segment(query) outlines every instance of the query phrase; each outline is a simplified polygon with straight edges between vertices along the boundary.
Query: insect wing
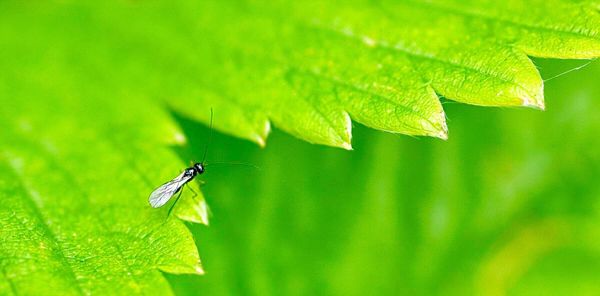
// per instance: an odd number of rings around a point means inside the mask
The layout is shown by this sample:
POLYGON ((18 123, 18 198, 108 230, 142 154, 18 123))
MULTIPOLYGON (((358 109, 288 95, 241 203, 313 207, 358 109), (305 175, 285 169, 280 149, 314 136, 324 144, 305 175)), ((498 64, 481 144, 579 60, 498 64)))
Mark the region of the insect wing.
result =
POLYGON ((193 176, 186 176, 184 172, 172 180, 164 184, 153 191, 149 197, 149 201, 150 205, 154 208, 158 208, 166 204, 170 199, 174 195, 181 190, 182 186, 186 184, 193 176))

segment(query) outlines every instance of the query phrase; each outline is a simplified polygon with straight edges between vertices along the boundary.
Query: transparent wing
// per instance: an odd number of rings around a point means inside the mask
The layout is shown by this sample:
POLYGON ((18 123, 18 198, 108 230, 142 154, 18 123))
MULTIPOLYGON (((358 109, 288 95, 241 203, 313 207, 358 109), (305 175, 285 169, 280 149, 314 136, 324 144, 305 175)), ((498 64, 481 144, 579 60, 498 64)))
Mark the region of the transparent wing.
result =
POLYGON ((181 190, 182 186, 186 184, 193 176, 186 176, 184 172, 172 180, 166 183, 154 190, 151 194, 149 198, 149 202, 152 207, 156 208, 160 207, 164 205, 169 201, 171 197, 181 190))

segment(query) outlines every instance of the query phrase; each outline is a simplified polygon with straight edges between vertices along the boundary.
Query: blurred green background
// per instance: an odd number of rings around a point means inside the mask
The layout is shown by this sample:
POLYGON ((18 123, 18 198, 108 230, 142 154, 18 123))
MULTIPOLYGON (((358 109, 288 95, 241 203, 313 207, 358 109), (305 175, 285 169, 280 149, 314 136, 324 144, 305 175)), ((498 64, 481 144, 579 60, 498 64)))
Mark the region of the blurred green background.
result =
MULTIPOLYGON (((239 166, 208 166, 203 189, 213 213, 210 228, 191 224, 207 274, 203 276, 167 276, 177 295, 394 295, 398 294, 441 295, 600 295, 600 82, 600 63, 546 82, 547 110, 484 108, 445 102, 450 131, 449 141, 395 135, 371 130, 354 124, 354 152, 308 144, 275 130, 264 150, 250 143, 215 133, 209 158, 213 160, 246 161, 259 166, 260 170, 239 166)), ((207 128, 177 115, 191 143, 179 152, 183 160, 198 159, 207 140, 207 128)), ((535 60, 545 78, 581 65, 583 61, 557 61, 535 60)))

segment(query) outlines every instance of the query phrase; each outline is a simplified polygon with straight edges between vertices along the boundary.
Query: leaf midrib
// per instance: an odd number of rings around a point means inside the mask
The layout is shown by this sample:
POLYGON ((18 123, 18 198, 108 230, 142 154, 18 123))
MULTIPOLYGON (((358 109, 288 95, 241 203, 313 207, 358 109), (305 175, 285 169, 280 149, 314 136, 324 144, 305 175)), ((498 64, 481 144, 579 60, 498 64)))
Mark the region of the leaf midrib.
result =
POLYGON ((37 203, 33 198, 24 181, 22 177, 12 163, 8 162, 9 166, 16 178, 15 182, 18 182, 20 190, 23 194, 25 200, 33 210, 34 214, 39 221, 47 237, 53 242, 56 247, 53 253, 56 254, 61 263, 61 265, 67 268, 68 277, 81 295, 86 295, 74 269, 72 264, 67 259, 63 251, 63 246, 60 240, 58 240, 56 236, 49 226, 41 211, 41 209, 37 203))
MULTIPOLYGON (((43 217, 41 210, 28 191, 25 186, 21 186, 28 197, 29 201, 34 208, 36 214, 42 223, 44 230, 50 234, 50 237, 55 243, 62 259, 63 265, 67 264, 68 269, 78 285, 78 289, 81 294, 85 295, 83 288, 77 277, 73 267, 67 259, 62 250, 63 248, 54 234, 49 227, 46 221, 43 217)), ((48 159, 55 164, 61 174, 68 180, 70 180, 69 188, 78 193, 82 196, 81 200, 88 202, 89 194, 84 190, 83 190, 81 185, 76 182, 77 179, 68 171, 63 167, 58 165, 58 161, 44 145, 36 147, 42 150, 45 158, 48 159)), ((126 259, 120 245, 112 240, 108 240, 109 242, 115 249, 119 260, 132 281, 140 288, 143 286, 134 275, 135 273, 126 259)), ((107 144, 117 151, 124 151, 119 148, 118 141, 109 136, 107 144)), ((109 233, 109 229, 102 219, 95 219, 98 225, 103 229, 105 233, 109 233)), ((10 166, 14 174, 18 177, 21 184, 25 184, 23 178, 12 164, 10 166)), ((145 181, 144 176, 135 165, 137 174, 145 181)), ((138 293, 144 294, 141 288, 138 293)), ((149 182, 145 182, 147 186, 151 186, 149 182)), ((121 158, 121 154, 115 154, 120 156, 121 158)))

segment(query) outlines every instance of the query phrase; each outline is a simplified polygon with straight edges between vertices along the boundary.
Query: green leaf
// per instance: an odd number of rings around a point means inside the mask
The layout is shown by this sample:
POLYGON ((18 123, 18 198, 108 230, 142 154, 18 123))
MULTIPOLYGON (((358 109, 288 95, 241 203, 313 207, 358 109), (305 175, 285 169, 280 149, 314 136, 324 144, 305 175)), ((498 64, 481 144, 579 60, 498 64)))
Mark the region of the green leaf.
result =
MULTIPOLYGON (((175 5, 167 1, 99 1, 81 4, 77 1, 39 2, 5 1, 0 2, 0 134, 0 294, 10 294, 169 293, 169 287, 158 270, 175 273, 202 273, 193 239, 183 223, 166 217, 166 210, 150 209, 146 198, 153 188, 175 176, 185 166, 168 145, 182 142, 184 138, 170 117, 168 107, 207 123, 210 107, 214 108, 216 129, 264 145, 272 123, 288 132, 309 142, 351 148, 351 118, 367 126, 396 133, 446 138, 445 115, 436 93, 457 101, 478 105, 543 107, 542 80, 526 54, 550 57, 589 58, 599 55, 597 6, 587 2, 537 1, 526 6, 517 2, 434 2, 355 1, 323 2, 287 1, 257 2, 191 1, 175 5)), ((175 214, 188 221, 207 223, 205 200, 185 194, 175 214)))
MULTIPOLYGON (((222 131, 264 144, 272 122, 281 129, 310 142, 350 148, 351 134, 351 118, 372 128, 412 135, 424 135, 447 138, 444 112, 436 94, 464 103, 491 106, 526 106, 544 109, 543 81, 527 55, 567 58, 590 58, 600 55, 600 18, 592 3, 552 1, 521 2, 445 1, 380 1, 375 5, 370 1, 277 1, 241 3, 235 2, 209 1, 173 7, 169 4, 136 5, 134 18, 127 9, 116 18, 112 3, 105 14, 96 13, 99 27, 109 27, 119 33, 121 46, 131 51, 131 57, 145 60, 145 64, 163 68, 145 74, 161 82, 156 92, 169 98, 172 107, 199 120, 206 121, 206 112, 196 112, 211 105, 217 110, 216 127, 222 131)), ((95 45, 108 46, 108 52, 115 41, 112 34, 108 40, 95 38, 95 45)))
POLYGON ((108 3, 53 5, 38 9, 27 7, 17 16, 5 10, 8 18, 35 21, 6 23, 23 30, 31 36, 23 41, 18 31, 10 30, 4 39, 19 50, 51 47, 53 52, 71 55, 73 61, 95 70, 109 81, 120 80, 132 93, 143 94, 169 101, 171 107, 205 123, 208 119, 207 106, 216 109, 216 129, 264 145, 273 123, 282 129, 309 142, 351 148, 351 119, 373 128, 399 133, 447 138, 447 131, 444 112, 436 94, 464 103, 489 106, 526 106, 544 109, 543 80, 527 55, 562 58, 592 58, 600 55, 600 17, 594 2, 550 1, 377 1, 281 1, 210 1, 179 3, 176 7, 169 2, 136 3, 108 3))
MULTIPOLYGON (((198 84, 211 87, 211 96, 195 94, 174 101, 178 109, 197 119, 204 118, 188 111, 204 106, 229 102, 227 107, 220 108, 217 124, 223 131, 264 144, 270 120, 281 129, 310 142, 350 148, 351 130, 350 118, 373 128, 411 135, 423 135, 447 138, 447 132, 444 112, 436 94, 464 103, 491 106, 526 106, 544 109, 543 81, 527 55, 568 58, 590 58, 600 55, 600 17, 591 4, 554 1, 488 1, 379 1, 375 4, 371 1, 259 1, 241 5, 227 4, 190 6, 183 12, 177 11, 182 23, 174 24, 170 37, 193 22, 198 28, 196 32, 189 33, 190 47, 201 50, 212 58, 194 60, 194 64, 203 74, 198 84), (244 125, 251 130, 228 127, 227 123, 234 119, 237 127, 244 114, 251 114, 244 125), (201 15, 198 22, 191 21, 197 14, 201 15)), ((157 44, 166 42, 157 38, 157 44)))
MULTIPOLYGON (((82 48, 88 45, 81 41, 81 48, 70 48, 72 44, 57 42, 66 38, 78 39, 75 19, 84 16, 59 6, 54 11, 47 7, 9 8, 9 3, 3 2, 0 41, 2 50, 0 88, 2 107, 0 111, 0 244, 0 295, 147 294, 171 294, 170 287, 161 272, 203 274, 197 250, 190 232, 182 222, 174 218, 167 219, 167 207, 158 211, 149 207, 147 199, 152 189, 176 176, 185 166, 168 145, 183 140, 181 133, 164 108, 146 96, 129 91, 131 81, 107 71, 113 64, 102 70, 102 58, 95 58, 100 52, 87 52, 82 48), (28 16, 35 13, 49 14, 45 21, 57 21, 52 26, 30 25, 28 16), (70 17, 59 18, 60 13, 71 13, 70 17)), ((185 220, 207 223, 206 207, 201 195, 193 199, 185 192, 175 214, 185 220)))
MULTIPOLYGON (((0 201, 0 294, 7 295, 12 289, 15 294, 93 294, 170 292, 169 287, 158 270, 175 273, 203 273, 191 234, 178 219, 167 219, 166 212, 151 209, 147 202, 148 195, 158 181, 171 179, 183 166, 174 153, 164 145, 169 137, 174 135, 175 128, 163 110, 147 107, 139 109, 145 102, 133 98, 120 104, 110 92, 102 92, 99 88, 77 87, 82 97, 70 98, 71 92, 57 87, 55 81, 67 82, 68 77, 55 72, 38 94, 16 84, 2 90, 10 99, 4 100, 1 112, 0 201)), ((189 217, 189 209, 179 215, 189 220, 206 222, 206 212, 200 211, 189 217)), ((203 198, 197 198, 197 206, 203 206, 203 198)))

